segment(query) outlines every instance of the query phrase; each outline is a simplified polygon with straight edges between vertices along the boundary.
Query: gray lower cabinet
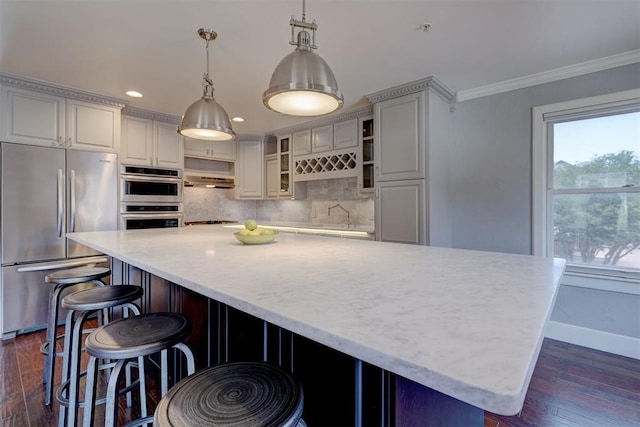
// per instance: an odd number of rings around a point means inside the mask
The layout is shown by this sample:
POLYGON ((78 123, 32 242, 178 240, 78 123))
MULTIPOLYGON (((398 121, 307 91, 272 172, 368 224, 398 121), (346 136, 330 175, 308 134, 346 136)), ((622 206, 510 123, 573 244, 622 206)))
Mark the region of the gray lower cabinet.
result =
POLYGON ((425 179, 417 180, 393 181, 379 182, 377 186, 376 221, 376 239, 384 241, 426 245, 428 241, 426 234, 425 219, 426 210, 424 193, 425 189, 425 179))

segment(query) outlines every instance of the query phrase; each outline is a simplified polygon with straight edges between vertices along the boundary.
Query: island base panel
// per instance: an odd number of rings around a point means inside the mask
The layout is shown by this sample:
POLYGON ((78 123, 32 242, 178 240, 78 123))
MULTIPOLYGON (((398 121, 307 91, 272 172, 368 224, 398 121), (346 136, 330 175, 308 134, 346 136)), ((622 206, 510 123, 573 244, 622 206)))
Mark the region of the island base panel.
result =
POLYGON ((416 427, 441 426, 444 420, 448 420, 446 425, 471 427, 475 426, 482 427, 484 423, 484 414, 483 410, 402 377, 396 375, 395 426, 416 427))

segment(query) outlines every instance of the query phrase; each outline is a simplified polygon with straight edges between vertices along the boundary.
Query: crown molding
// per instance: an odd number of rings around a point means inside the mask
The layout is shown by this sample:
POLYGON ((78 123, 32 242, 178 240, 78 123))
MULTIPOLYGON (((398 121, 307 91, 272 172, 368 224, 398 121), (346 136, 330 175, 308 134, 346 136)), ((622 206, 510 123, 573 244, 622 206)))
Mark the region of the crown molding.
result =
POLYGON ((62 97, 100 104, 103 104, 119 108, 123 108, 126 104, 125 100, 106 96, 61 85, 43 81, 5 73, 0 73, 0 83, 25 89, 62 97))
POLYGON ((266 142, 275 142, 275 137, 274 135, 266 134, 237 134, 236 138, 234 139, 237 141, 258 141, 258 140, 266 142))
POLYGON ((448 103, 451 104, 455 103, 456 96, 455 92, 448 87, 434 76, 430 76, 425 78, 373 93, 365 96, 372 103, 376 103, 390 99, 430 89, 448 103))
POLYGON ((298 124, 288 127, 275 130, 269 133, 278 135, 279 134, 287 134, 311 128, 323 126, 331 124, 359 118, 373 114, 373 106, 367 102, 367 105, 347 110, 328 116, 323 116, 322 118, 298 124))
POLYGON ((634 50, 615 55, 555 69, 501 82, 467 90, 457 92, 457 100, 458 102, 491 95, 515 90, 587 74, 632 64, 640 62, 640 50, 634 50))
POLYGON ((122 114, 124 115, 137 117, 146 119, 159 121, 176 125, 180 125, 181 121, 181 117, 171 115, 148 110, 146 110, 129 106, 123 107, 122 114))

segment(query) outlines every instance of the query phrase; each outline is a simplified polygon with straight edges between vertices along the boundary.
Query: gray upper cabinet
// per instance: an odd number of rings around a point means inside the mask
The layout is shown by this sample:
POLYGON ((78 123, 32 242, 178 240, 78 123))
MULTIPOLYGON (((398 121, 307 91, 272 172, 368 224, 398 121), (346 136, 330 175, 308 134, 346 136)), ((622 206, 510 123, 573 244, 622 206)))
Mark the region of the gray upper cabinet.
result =
POLYGON ((177 133, 177 125, 134 116, 122 116, 122 145, 120 163, 147 166, 155 166, 176 168, 183 169, 183 137, 177 133))
POLYGON ((312 153, 311 152, 311 132, 310 128, 305 130, 292 133, 293 156, 298 156, 312 153))
POLYGON ((334 150, 333 143, 333 125, 328 125, 315 128, 311 129, 312 143, 312 153, 318 153, 334 150))
POLYGON ((200 140, 184 137, 184 155, 188 157, 215 160, 234 162, 236 159, 236 140, 220 141, 212 141, 200 140))
POLYGON ((61 146, 64 142, 66 134, 65 129, 65 123, 66 101, 63 97, 35 92, 13 87, 3 86, 1 92, 2 141, 53 147, 61 146))
POLYGON ((359 142, 358 139, 358 119, 353 119, 333 124, 333 149, 337 150, 342 149, 357 147, 359 142))
POLYGON ((264 144, 261 138, 245 140, 237 139, 237 161, 235 167, 235 195, 236 199, 260 199, 264 198, 265 189, 264 156, 264 144))
POLYGON ((425 95, 422 91, 381 102, 375 105, 375 133, 378 137, 378 142, 375 146, 376 172, 376 182, 417 179, 425 178, 425 135, 424 131, 425 121, 425 95))
POLYGON ((100 104, 97 97, 95 103, 71 99, 46 92, 47 88, 42 86, 43 91, 33 91, 9 85, 2 85, 0 115, 2 119, 0 134, 2 141, 34 145, 98 151, 118 152, 120 148, 120 117, 122 105, 111 103, 100 104))

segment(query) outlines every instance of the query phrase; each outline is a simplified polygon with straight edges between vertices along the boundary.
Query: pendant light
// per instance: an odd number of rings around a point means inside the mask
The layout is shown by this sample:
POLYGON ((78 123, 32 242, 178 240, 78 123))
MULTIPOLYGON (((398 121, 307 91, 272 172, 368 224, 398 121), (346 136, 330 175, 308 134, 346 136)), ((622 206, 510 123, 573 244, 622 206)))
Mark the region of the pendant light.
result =
POLYGON ((209 42, 216 39, 217 33, 209 29, 202 28, 198 30, 198 35, 206 41, 206 57, 207 63, 206 72, 203 77, 204 92, 202 98, 189 106, 183 116, 178 131, 183 136, 196 139, 218 141, 229 140, 235 138, 235 134, 233 130, 228 115, 222 106, 215 101, 213 95, 214 90, 212 81, 209 75, 209 42))
POLYGON ((317 28, 315 20, 311 23, 306 23, 305 0, 303 0, 302 21, 297 21, 293 15, 290 21, 291 31, 291 39, 290 44, 296 46, 295 50, 284 58, 277 66, 271 78, 269 88, 263 93, 263 102, 266 107, 274 111, 295 116, 314 116, 327 114, 340 109, 343 105, 343 96, 339 89, 333 73, 328 64, 318 55, 312 51, 318 48, 315 44, 315 35, 317 28), (295 28, 301 28, 297 35, 298 40, 294 41, 295 28), (313 31, 311 36, 307 30, 313 31))

